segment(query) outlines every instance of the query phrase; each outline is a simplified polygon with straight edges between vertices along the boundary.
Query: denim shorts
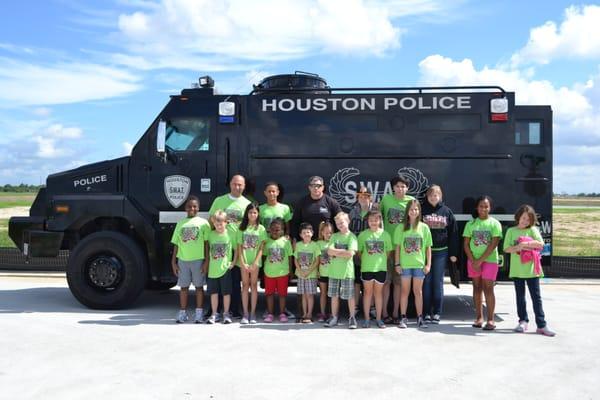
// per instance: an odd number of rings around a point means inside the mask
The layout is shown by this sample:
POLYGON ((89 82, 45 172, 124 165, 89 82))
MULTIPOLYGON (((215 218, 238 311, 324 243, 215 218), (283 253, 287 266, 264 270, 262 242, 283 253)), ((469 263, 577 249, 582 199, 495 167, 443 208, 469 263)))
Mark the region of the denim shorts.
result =
POLYGON ((402 274, 401 274, 403 278, 405 277, 410 278, 410 277, 419 279, 423 279, 425 278, 425 274, 422 268, 402 268, 402 274))

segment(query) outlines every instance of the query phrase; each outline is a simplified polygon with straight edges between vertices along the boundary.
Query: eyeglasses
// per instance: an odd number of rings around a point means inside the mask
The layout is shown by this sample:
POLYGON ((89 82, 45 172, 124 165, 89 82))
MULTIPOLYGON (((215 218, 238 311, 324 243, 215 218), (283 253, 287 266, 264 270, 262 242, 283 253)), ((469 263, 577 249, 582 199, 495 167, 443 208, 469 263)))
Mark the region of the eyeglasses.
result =
POLYGON ((321 184, 310 184, 309 187, 315 189, 321 188, 325 185, 321 184))

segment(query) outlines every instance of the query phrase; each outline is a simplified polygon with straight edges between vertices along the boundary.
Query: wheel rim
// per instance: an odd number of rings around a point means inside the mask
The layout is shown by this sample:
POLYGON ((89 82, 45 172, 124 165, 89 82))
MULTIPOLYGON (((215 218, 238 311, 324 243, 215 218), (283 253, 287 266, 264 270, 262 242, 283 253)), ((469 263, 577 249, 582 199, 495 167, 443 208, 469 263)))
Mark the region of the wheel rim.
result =
POLYGON ((119 284, 121 282, 124 268, 119 259, 113 256, 107 255, 99 255, 90 259, 86 265, 86 276, 90 285, 95 288, 102 291, 110 291, 115 289, 119 284))

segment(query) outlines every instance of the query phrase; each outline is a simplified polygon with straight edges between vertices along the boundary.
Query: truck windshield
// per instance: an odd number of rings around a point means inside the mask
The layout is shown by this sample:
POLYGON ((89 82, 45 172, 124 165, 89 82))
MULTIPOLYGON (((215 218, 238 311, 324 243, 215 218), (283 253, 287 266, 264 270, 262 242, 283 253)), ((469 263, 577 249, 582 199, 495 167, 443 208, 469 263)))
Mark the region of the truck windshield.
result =
POLYGON ((208 119, 198 118, 174 118, 167 122, 166 137, 166 146, 173 151, 209 151, 209 141, 210 125, 208 119))

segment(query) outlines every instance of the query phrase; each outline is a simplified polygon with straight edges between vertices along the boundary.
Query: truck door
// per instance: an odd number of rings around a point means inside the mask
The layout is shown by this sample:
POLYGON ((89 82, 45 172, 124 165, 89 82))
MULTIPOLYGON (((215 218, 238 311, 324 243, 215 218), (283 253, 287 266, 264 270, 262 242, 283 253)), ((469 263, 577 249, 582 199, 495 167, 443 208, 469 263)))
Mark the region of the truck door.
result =
MULTIPOLYGON (((517 106, 515 110, 515 123, 513 147, 513 157, 515 176, 516 192, 524 196, 523 203, 531 204, 536 210, 538 214, 540 231, 545 241, 545 246, 543 252, 543 256, 549 256, 551 252, 552 230, 552 163, 552 110, 547 106, 517 106)), ((543 258, 544 264, 549 263, 549 259, 543 258)))

